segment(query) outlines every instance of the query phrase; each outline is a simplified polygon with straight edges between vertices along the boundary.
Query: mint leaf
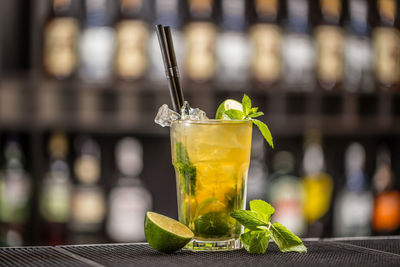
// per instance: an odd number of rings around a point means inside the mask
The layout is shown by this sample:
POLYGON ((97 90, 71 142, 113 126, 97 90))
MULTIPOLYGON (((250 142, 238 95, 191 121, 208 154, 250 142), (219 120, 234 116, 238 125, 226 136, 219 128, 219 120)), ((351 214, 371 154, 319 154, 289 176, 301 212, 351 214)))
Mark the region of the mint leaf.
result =
POLYGON ((187 153, 186 149, 182 142, 177 142, 175 146, 176 160, 178 162, 187 163, 189 164, 190 162, 189 157, 187 153))
POLYGON ((244 117, 244 115, 242 111, 234 109, 229 109, 224 112, 224 116, 225 114, 229 119, 238 120, 242 120, 244 117))
POLYGON ((272 224, 270 229, 272 238, 279 248, 281 252, 297 252, 302 253, 307 252, 307 248, 304 245, 300 238, 295 235, 291 232, 284 226, 279 223, 275 222, 277 223, 272 224))
POLYGON ((273 140, 272 136, 269 130, 267 125, 261 121, 260 121, 256 119, 252 119, 253 123, 256 124, 256 125, 259 129, 269 145, 273 148, 274 147, 273 140))
POLYGON ((259 216, 261 217, 263 221, 268 223, 269 222, 272 215, 275 211, 275 210, 271 205, 266 202, 262 200, 254 200, 250 201, 250 207, 251 211, 255 212, 259 216))
POLYGON ((307 252, 307 250, 300 238, 295 235, 282 225, 278 223, 271 224, 270 219, 275 210, 270 204, 262 200, 254 200, 250 202, 250 210, 238 210, 229 214, 245 227, 245 231, 240 237, 245 249, 250 253, 263 253, 266 251, 270 237, 272 238, 282 252, 298 252, 300 253, 307 252))
POLYGON ((251 110, 252 113, 256 113, 258 111, 258 107, 253 107, 251 110))
POLYGON ((247 228, 253 230, 261 230, 257 227, 259 226, 268 226, 268 221, 264 221, 260 218, 256 212, 247 210, 236 210, 229 215, 234 218, 240 223, 247 228))
POLYGON ((240 236, 241 242, 242 242, 245 249, 250 253, 262 254, 265 253, 268 247, 270 236, 270 231, 266 230, 260 230, 256 231, 249 231, 245 233, 240 236))
POLYGON ((254 112, 256 113, 251 113, 246 116, 249 118, 254 118, 259 117, 265 114, 262 112, 254 112))
POLYGON ((196 167, 192 164, 190 160, 186 149, 182 142, 177 142, 175 146, 175 161, 174 165, 179 175, 180 188, 185 189, 187 193, 190 192, 194 194, 195 185, 196 181, 196 167))
POLYGON ((252 104, 250 99, 245 93, 242 99, 242 107, 244 115, 246 116, 251 112, 252 106, 251 108, 252 104))
POLYGON ((175 162, 175 166, 179 174, 180 186, 180 188, 185 189, 187 193, 190 192, 194 194, 196 179, 196 167, 190 164, 179 162, 175 162))

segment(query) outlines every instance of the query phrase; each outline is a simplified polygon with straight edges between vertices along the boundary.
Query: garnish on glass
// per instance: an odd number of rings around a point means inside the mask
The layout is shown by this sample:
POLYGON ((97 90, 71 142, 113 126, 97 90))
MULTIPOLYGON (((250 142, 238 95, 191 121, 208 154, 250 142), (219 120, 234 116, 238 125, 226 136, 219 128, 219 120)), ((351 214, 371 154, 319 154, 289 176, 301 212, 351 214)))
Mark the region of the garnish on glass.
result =
POLYGON ((250 98, 245 94, 244 95, 241 103, 235 100, 231 99, 226 100, 220 104, 217 110, 215 118, 217 119, 238 120, 248 120, 255 124, 258 128, 267 142, 272 148, 274 147, 273 140, 271 133, 267 125, 263 122, 255 118, 262 116, 265 113, 258 111, 258 107, 252 107, 252 103, 250 98))

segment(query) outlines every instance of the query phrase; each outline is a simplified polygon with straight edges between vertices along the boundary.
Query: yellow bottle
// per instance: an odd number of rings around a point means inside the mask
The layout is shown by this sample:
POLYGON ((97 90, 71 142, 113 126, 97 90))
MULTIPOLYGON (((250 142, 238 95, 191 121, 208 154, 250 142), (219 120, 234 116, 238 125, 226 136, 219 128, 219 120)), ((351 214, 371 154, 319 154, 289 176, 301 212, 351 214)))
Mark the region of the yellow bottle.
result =
POLYGON ((309 227, 308 235, 315 236, 321 236, 323 233, 324 223, 322 219, 328 212, 330 208, 333 189, 333 182, 331 176, 324 172, 325 165, 324 160, 323 151, 318 136, 312 136, 310 141, 306 146, 303 162, 303 166, 305 174, 302 183, 305 195, 304 210, 304 214, 308 223, 309 227))

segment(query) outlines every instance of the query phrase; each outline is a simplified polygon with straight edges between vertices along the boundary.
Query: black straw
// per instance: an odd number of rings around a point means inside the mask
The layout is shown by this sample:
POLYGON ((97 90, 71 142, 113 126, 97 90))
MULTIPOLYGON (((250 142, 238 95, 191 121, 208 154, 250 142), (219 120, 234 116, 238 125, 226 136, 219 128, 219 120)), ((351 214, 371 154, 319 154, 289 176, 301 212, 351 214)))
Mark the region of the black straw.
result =
POLYGON ((170 94, 172 105, 173 110, 178 113, 180 113, 180 108, 181 106, 177 88, 175 83, 175 79, 173 78, 173 74, 171 60, 170 58, 168 45, 166 37, 163 26, 159 24, 157 25, 156 26, 156 30, 159 42, 165 70, 167 79, 168 81, 170 94))
POLYGON ((181 85, 180 84, 179 75, 179 71, 175 54, 172 35, 170 26, 165 26, 164 29, 166 40, 167 42, 168 52, 171 64, 171 70, 172 78, 174 81, 176 88, 178 96, 179 102, 179 107, 182 107, 184 103, 184 98, 181 85))

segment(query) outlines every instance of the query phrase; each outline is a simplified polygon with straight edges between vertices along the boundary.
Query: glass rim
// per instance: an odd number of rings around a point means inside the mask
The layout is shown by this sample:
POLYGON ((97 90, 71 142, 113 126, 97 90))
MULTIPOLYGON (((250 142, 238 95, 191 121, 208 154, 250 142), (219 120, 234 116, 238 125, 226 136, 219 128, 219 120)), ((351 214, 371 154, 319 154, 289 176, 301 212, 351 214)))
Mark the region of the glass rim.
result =
POLYGON ((191 124, 208 125, 206 124, 213 125, 220 125, 239 124, 249 124, 252 122, 249 120, 231 120, 213 119, 209 119, 207 120, 177 120, 172 122, 171 124, 191 124))

